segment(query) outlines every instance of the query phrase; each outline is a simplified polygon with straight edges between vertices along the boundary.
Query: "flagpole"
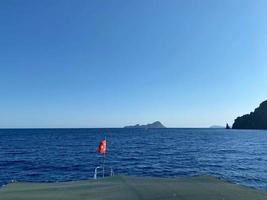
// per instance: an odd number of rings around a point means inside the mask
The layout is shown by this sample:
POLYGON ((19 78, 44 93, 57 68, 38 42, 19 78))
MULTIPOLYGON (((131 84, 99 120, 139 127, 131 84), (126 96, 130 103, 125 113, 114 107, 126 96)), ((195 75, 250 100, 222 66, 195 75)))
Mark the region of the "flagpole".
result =
POLYGON ((104 171, 105 159, 105 154, 104 152, 103 159, 103 168, 102 175, 104 179, 104 171))
MULTIPOLYGON (((103 157, 103 169, 102 174, 104 179, 104 175, 105 171, 104 169, 105 163, 105 157, 106 149, 105 149, 103 157)), ((106 138, 105 136, 105 140, 106 142, 106 138)))

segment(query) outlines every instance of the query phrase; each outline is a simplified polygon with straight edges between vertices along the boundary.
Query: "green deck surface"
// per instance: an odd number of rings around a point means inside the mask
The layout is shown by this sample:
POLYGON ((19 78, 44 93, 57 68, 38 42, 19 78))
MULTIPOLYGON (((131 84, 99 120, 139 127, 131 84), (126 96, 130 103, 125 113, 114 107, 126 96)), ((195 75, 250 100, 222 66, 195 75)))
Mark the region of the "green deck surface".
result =
POLYGON ((160 178, 128 177, 124 176, 116 176, 97 180, 93 180, 59 183, 12 183, 0 189, 0 200, 98 200, 102 199, 107 200, 120 200, 149 199, 154 200, 161 199, 198 200, 267 200, 267 192, 260 191, 250 188, 222 181, 212 177, 173 178, 170 179, 160 178))

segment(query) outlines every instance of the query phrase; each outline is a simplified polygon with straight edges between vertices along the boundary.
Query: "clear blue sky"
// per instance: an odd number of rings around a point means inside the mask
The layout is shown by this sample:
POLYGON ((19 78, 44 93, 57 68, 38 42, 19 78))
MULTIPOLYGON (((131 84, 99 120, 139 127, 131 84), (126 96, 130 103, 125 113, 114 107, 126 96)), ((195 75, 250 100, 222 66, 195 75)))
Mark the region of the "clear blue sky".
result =
POLYGON ((236 116, 250 112, 262 101, 267 99, 267 1, 225 0, 178 1, 120 0, 111 1, 101 0, 55 0, 0 0, 0 127, 117 127, 138 123, 146 123, 158 120, 169 127, 205 127, 216 124, 223 125, 227 122, 232 124, 236 116))

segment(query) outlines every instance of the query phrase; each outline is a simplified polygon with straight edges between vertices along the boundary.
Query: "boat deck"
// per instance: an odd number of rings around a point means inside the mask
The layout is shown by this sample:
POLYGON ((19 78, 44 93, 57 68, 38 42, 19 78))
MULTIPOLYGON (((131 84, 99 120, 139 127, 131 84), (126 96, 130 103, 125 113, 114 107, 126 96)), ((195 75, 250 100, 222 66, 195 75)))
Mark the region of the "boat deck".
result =
POLYGON ((57 183, 12 183, 0 189, 0 200, 81 200, 137 200, 135 199, 144 200, 148 199, 155 200, 170 199, 185 200, 267 200, 267 192, 261 191, 254 189, 223 181, 216 178, 206 176, 202 177, 176 178, 156 178, 140 177, 118 176, 95 180, 91 180, 57 183))

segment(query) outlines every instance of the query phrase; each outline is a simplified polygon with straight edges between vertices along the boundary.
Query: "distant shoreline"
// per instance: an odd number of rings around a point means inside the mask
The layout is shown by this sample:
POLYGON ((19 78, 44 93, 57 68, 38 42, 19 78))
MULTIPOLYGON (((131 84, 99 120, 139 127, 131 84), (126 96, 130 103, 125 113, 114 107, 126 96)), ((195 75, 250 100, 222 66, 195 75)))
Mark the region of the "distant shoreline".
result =
MULTIPOLYGON (((70 127, 66 128, 61 127, 51 128, 46 128, 40 127, 34 128, 30 127, 28 128, 0 128, 0 130, 9 130, 14 129, 12 130, 19 129, 136 129, 134 128, 117 127, 87 127, 77 128, 79 127, 69 128, 70 127)), ((139 129, 206 129, 217 130, 215 129, 225 130, 225 128, 217 128, 201 127, 168 127, 164 128, 136 128, 139 129)), ((228 129, 231 130, 263 130, 267 130, 265 129, 228 129)))

